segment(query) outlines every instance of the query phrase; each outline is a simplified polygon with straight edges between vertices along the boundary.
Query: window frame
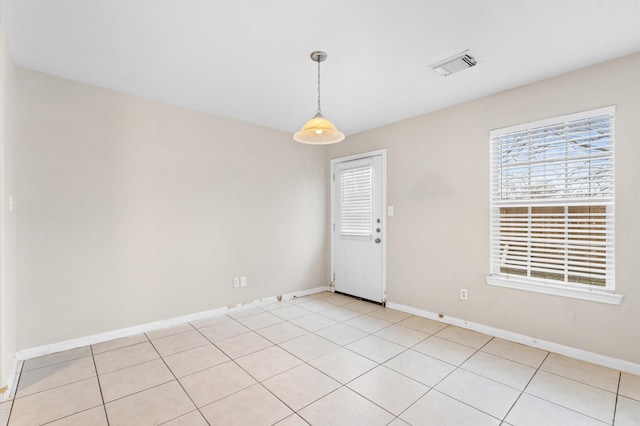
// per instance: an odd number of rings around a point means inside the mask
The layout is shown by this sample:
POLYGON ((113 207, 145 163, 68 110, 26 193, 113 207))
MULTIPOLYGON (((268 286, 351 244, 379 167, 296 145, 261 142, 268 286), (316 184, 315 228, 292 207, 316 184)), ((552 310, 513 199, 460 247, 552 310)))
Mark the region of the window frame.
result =
MULTIPOLYGON (((614 180, 615 168, 615 106, 607 106, 577 113, 564 115, 528 123, 491 130, 489 134, 490 146, 490 244, 489 274, 485 281, 490 285, 612 304, 620 304, 623 296, 615 293, 615 287, 613 265, 615 248, 614 244, 615 232, 615 184, 614 180), (569 283, 568 277, 563 281, 546 278, 531 277, 533 271, 529 265, 525 266, 526 275, 503 272, 500 247, 503 241, 501 224, 505 224, 502 212, 510 207, 527 207, 528 224, 520 229, 528 229, 527 240, 521 247, 528 247, 526 261, 531 264, 533 243, 531 237, 533 225, 534 208, 542 206, 564 206, 564 217, 570 217, 570 206, 581 205, 597 206, 599 201, 592 191, 580 200, 575 200, 570 197, 540 196, 532 196, 534 186, 523 187, 525 191, 530 191, 528 197, 519 198, 515 201, 505 198, 499 200, 500 191, 497 184, 503 164, 501 158, 496 158, 496 144, 504 143, 500 138, 506 135, 522 132, 532 132, 536 129, 563 125, 566 130, 571 122, 597 117, 610 114, 611 120, 610 128, 611 164, 610 168, 611 178, 611 195, 605 201, 606 208, 605 221, 606 229, 604 233, 606 237, 606 281, 604 286, 576 283, 569 283)), ((572 158, 565 157, 565 168, 571 164, 572 158)), ((571 262, 565 258, 564 263, 565 272, 569 267, 571 262)), ((574 240, 566 239, 565 243, 568 248, 574 240)), ((530 168, 528 174, 530 180, 533 173, 530 168)), ((543 160, 540 164, 551 164, 543 160)), ((593 226, 595 222, 591 222, 588 226, 593 226)), ((557 161, 556 156, 551 159, 557 161)), ((593 176, 590 171, 589 177, 593 176)))

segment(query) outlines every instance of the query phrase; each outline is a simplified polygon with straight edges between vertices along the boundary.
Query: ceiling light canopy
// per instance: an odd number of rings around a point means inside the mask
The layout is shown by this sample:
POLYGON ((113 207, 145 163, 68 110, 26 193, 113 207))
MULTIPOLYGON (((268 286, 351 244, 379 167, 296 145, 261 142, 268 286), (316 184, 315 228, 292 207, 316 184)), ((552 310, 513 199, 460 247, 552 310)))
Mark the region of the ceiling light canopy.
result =
POLYGON ((321 114, 320 91, 320 62, 326 60, 327 54, 321 51, 315 51, 310 54, 312 60, 318 62, 318 98, 316 115, 310 120, 305 123, 301 130, 294 134, 293 139, 299 142, 307 144, 319 145, 336 143, 344 140, 345 135, 341 132, 327 119, 321 114))

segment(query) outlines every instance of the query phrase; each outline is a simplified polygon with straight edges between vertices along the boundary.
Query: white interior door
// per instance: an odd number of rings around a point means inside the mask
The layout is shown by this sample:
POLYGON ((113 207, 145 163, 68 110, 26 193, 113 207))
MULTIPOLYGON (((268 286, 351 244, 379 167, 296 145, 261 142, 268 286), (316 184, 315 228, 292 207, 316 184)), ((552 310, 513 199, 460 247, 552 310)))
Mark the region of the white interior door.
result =
POLYGON ((383 154, 352 159, 332 160, 333 175, 332 206, 332 260, 335 290, 347 294, 378 302, 384 302, 384 250, 385 226, 383 214, 384 201, 383 196, 384 185, 383 172, 383 154))

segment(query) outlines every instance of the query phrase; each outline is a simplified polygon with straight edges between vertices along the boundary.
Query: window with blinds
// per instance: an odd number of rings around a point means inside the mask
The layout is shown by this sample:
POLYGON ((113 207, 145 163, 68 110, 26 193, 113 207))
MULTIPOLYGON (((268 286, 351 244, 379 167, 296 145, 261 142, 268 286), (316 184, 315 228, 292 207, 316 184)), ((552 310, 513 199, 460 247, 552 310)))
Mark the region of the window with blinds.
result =
POLYGON ((373 171, 370 165, 348 169, 340 171, 341 196, 340 201, 340 231, 341 235, 352 236, 371 236, 372 232, 372 211, 373 171))
POLYGON ((547 283, 614 290, 614 106, 599 109, 529 124, 496 130, 490 133, 491 151, 491 275, 542 284, 547 283))

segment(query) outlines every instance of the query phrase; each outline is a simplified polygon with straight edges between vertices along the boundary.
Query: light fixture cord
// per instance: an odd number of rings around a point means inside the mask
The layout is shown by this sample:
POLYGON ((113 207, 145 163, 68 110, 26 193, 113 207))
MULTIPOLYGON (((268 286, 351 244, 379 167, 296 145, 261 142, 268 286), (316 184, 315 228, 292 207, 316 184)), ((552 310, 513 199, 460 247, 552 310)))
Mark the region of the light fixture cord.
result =
POLYGON ((319 57, 317 61, 318 65, 318 91, 317 89, 318 95, 318 104, 317 111, 316 115, 321 115, 321 108, 320 97, 321 99, 320 90, 320 60, 319 57))

